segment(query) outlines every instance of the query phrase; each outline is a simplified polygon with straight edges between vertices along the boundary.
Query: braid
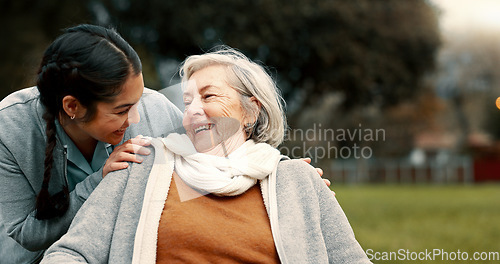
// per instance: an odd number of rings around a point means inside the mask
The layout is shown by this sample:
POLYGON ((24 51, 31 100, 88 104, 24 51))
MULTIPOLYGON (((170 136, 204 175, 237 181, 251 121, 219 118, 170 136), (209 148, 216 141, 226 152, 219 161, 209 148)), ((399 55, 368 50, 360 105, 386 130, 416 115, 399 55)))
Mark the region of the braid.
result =
POLYGON ((46 112, 57 113, 61 105, 62 105, 60 96, 62 88, 62 83, 61 72, 59 67, 56 61, 51 61, 42 66, 38 75, 38 86, 39 90, 45 87, 42 84, 46 83, 51 85, 47 88, 52 90, 50 96, 45 96, 45 91, 41 91, 41 100, 43 105, 47 108, 46 112))
POLYGON ((56 144, 56 117, 54 113, 59 113, 62 106, 62 98, 65 94, 64 87, 68 79, 75 78, 78 73, 76 67, 71 63, 64 63, 59 66, 58 56, 55 54, 42 61, 38 76, 38 87, 41 88, 49 87, 52 91, 49 96, 45 95, 45 90, 41 95, 41 100, 46 109, 42 117, 46 124, 46 128, 45 132, 47 137, 47 142, 45 150, 45 155, 43 177, 42 186, 36 200, 36 212, 35 217, 38 219, 49 219, 57 216, 61 216, 67 209, 69 205, 69 190, 67 186, 64 186, 62 191, 52 196, 49 193, 49 184, 54 161, 53 154, 56 144))
POLYGON ((43 114, 43 117, 46 122, 46 127, 47 143, 45 152, 44 173, 44 178, 42 188, 48 188, 49 181, 50 179, 53 162, 53 151, 56 144, 56 136, 55 117, 47 111, 43 114))
POLYGON ((67 209, 69 205, 69 191, 67 186, 64 186, 63 191, 51 197, 48 190, 53 164, 53 153, 56 143, 56 137, 55 116, 48 111, 43 114, 43 118, 46 123, 46 127, 47 143, 45 151, 44 171, 43 178, 42 187, 37 197, 36 204, 36 219, 47 219, 56 216, 61 216, 67 209))

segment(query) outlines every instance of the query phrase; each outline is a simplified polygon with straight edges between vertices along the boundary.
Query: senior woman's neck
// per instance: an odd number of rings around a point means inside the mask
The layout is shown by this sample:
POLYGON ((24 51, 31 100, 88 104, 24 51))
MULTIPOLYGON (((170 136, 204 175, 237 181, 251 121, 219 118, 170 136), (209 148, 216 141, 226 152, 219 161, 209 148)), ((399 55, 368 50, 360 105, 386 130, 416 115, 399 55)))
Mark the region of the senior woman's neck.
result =
POLYGON ((242 145, 245 143, 246 139, 245 133, 241 131, 224 141, 203 153, 207 154, 224 157, 228 156, 231 153, 237 149, 242 145))

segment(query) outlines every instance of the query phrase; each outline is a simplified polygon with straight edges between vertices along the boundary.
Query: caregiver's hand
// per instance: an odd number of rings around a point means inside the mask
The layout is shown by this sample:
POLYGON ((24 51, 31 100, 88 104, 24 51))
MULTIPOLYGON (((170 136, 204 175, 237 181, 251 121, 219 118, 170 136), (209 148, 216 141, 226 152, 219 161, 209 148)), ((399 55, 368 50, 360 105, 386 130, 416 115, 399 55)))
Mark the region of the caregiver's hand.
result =
POLYGON ((127 162, 133 162, 140 163, 144 160, 142 157, 136 154, 144 155, 148 155, 151 153, 149 149, 145 148, 145 146, 149 146, 151 143, 149 139, 145 138, 141 135, 140 135, 128 140, 121 145, 117 146, 110 155, 105 164, 103 168, 103 178, 110 172, 127 168, 129 164, 127 162))

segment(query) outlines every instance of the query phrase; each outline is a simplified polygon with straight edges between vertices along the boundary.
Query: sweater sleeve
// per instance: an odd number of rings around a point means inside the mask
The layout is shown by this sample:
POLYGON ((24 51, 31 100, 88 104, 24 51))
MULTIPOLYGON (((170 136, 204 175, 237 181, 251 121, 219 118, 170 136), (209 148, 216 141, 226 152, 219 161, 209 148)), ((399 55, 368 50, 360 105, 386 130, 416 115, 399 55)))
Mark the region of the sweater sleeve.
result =
POLYGON ((129 128, 132 137, 140 134, 145 136, 156 137, 164 137, 170 133, 182 129, 182 114, 179 109, 162 94, 153 90, 145 88, 142 99, 138 108, 141 120, 136 124, 132 124, 129 128))
POLYGON ((371 263, 355 238, 354 233, 342 209, 333 194, 318 175, 313 167, 299 160, 282 161, 278 169, 278 194, 280 231, 288 259, 302 259, 308 263, 371 263))
POLYGON ((315 176, 315 187, 317 192, 321 214, 321 228, 327 249, 329 259, 329 263, 371 263, 367 257, 366 254, 356 239, 354 233, 346 216, 337 200, 330 190, 319 177, 315 176))
POLYGON ((76 215, 67 233, 63 236, 47 250, 41 263, 107 263, 109 255, 109 250, 115 224, 119 209, 130 172, 130 169, 112 172, 106 176, 81 208, 76 215))

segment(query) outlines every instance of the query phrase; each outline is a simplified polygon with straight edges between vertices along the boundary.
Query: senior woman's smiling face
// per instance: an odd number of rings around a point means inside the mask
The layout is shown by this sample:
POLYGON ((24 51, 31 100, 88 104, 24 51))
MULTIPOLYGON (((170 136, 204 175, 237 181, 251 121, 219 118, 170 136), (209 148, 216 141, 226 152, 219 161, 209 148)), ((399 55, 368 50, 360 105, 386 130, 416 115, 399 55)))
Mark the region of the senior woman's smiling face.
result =
POLYGON ((246 121, 245 114, 240 101, 240 94, 227 83, 225 78, 227 73, 225 66, 217 65, 212 65, 194 72, 190 77, 183 95, 184 99, 185 109, 183 121, 183 125, 188 135, 196 149, 200 152, 206 152, 211 150, 222 142, 226 143, 224 152, 230 152, 240 146, 246 139, 243 128, 246 121))

